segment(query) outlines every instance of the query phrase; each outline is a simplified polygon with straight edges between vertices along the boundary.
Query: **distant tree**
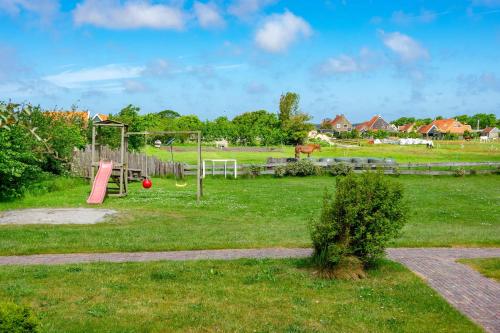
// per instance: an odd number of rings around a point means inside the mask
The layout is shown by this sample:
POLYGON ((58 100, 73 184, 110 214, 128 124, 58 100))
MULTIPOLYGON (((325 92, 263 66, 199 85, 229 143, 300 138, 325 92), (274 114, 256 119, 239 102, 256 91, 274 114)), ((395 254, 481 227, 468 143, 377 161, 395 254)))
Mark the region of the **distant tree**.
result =
POLYGON ((393 124, 396 126, 401 126, 409 123, 413 123, 417 120, 413 117, 401 117, 391 122, 393 124))
POLYGON ((279 108, 279 119, 282 124, 286 123, 292 115, 296 115, 300 112, 299 108, 300 96, 296 93, 290 92, 281 95, 280 99, 279 108))
POLYGON ((416 119, 415 122, 415 123, 417 127, 419 126, 426 125, 430 124, 433 120, 430 118, 424 118, 420 119, 416 119))
POLYGON ((267 145, 278 144, 282 139, 282 133, 280 129, 280 124, 279 120, 275 114, 267 112, 266 110, 261 110, 257 111, 244 113, 235 117, 232 122, 234 131, 231 140, 233 143, 237 143, 245 145, 254 145, 258 144, 267 145))
POLYGON ((315 127, 307 122, 312 118, 308 114, 301 112, 299 106, 300 96, 296 93, 288 92, 281 95, 279 109, 279 120, 281 129, 283 132, 285 144, 295 144, 302 143, 307 136, 307 133, 315 127))
POLYGON ((440 120, 444 119, 443 116, 437 116, 436 115, 435 120, 440 120))
POLYGON ((167 109, 159 112, 156 114, 161 118, 177 118, 181 116, 178 112, 171 110, 167 109))
POLYGON ((323 120, 322 121, 320 124, 320 128, 323 129, 332 129, 333 127, 333 125, 331 123, 332 120, 328 118, 327 118, 323 120))

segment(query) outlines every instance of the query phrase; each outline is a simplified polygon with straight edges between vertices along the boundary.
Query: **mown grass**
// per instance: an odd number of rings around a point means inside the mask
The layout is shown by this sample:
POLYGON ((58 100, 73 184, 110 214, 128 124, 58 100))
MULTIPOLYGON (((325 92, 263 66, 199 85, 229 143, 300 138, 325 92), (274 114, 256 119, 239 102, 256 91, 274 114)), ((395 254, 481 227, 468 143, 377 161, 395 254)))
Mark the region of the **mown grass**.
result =
MULTIPOLYGON (((364 157, 391 158, 400 163, 416 162, 461 162, 500 161, 500 142, 483 143, 460 141, 436 141, 436 148, 428 149, 423 145, 416 145, 406 146, 383 144, 385 145, 370 145, 364 144, 360 147, 347 148, 337 147, 322 147, 321 152, 316 152, 311 156, 316 158, 325 157, 364 157)), ((294 146, 272 147, 278 151, 260 152, 246 150, 260 147, 240 147, 241 151, 232 151, 216 150, 212 147, 203 146, 202 156, 206 159, 237 159, 240 164, 254 163, 261 164, 265 163, 268 157, 282 158, 294 156, 294 146)), ((194 165, 197 160, 196 146, 183 145, 179 147, 183 151, 174 151, 174 160, 194 165)), ((171 160, 170 150, 166 149, 159 149, 147 146, 146 152, 165 160, 171 160)))
POLYGON ((313 277, 305 260, 240 260, 232 261, 164 262, 112 264, 108 263, 48 266, 5 266, 0 268, 0 298, 32 306, 41 318, 42 332, 332 332, 480 332, 479 328, 453 308, 416 276, 400 265, 387 261, 381 261, 379 267, 369 271, 368 278, 358 281, 323 280, 313 277))
MULTIPOLYGON (((196 249, 275 247, 310 247, 308 223, 319 216, 325 190, 333 192, 335 188, 335 178, 330 176, 281 179, 263 176, 253 179, 240 179, 206 178, 205 183, 205 196, 200 204, 196 203, 194 178, 189 178, 187 188, 176 188, 172 179, 154 179, 151 190, 143 190, 138 183, 132 184, 129 196, 125 198, 107 198, 101 207, 116 209, 120 213, 108 222, 95 225, 4 225, 0 226, 0 255, 75 252, 146 251, 196 249)), ((500 177, 496 175, 477 175, 462 177, 401 176, 396 179, 404 185, 409 206, 409 221, 402 234, 391 246, 500 246, 500 177)), ((85 202, 91 186, 80 180, 59 180, 56 190, 45 194, 29 195, 21 200, 0 204, 0 210, 34 207, 89 207, 85 202)))
POLYGON ((494 279, 500 282, 500 258, 482 258, 478 259, 461 259, 457 261, 468 265, 479 272, 486 277, 494 279))

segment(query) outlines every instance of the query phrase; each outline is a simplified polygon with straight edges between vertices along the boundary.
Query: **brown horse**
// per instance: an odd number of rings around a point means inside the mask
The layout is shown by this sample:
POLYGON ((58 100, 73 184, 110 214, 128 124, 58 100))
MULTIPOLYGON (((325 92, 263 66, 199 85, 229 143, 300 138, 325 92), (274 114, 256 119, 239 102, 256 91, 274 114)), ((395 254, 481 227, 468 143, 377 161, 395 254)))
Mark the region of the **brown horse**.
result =
POLYGON ((297 145, 295 148, 295 158, 300 158, 300 153, 307 154, 308 158, 315 150, 321 151, 321 148, 319 144, 310 144, 306 145, 297 145))

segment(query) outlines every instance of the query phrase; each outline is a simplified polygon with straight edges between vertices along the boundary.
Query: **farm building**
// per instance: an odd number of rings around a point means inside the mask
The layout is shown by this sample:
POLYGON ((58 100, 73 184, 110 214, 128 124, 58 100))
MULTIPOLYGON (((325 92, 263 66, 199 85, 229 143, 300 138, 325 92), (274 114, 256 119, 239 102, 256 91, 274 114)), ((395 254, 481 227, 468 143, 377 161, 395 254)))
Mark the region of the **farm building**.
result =
POLYGON ((401 133, 410 133, 414 131, 415 129, 415 123, 407 123, 409 124, 405 124, 398 127, 398 131, 401 133))
POLYGON ((481 131, 481 136, 485 136, 489 138, 490 139, 497 139, 499 136, 499 129, 496 127, 488 127, 481 131))
POLYGON ((336 116, 333 120, 329 121, 329 123, 332 127, 333 130, 337 132, 347 132, 352 130, 353 128, 352 124, 349 121, 345 116, 346 115, 342 114, 340 115, 336 115, 336 116))
POLYGON ((356 130, 360 132, 374 131, 381 130, 392 132, 396 131, 395 130, 393 126, 383 119, 380 115, 377 115, 373 117, 368 121, 364 122, 355 126, 356 130))

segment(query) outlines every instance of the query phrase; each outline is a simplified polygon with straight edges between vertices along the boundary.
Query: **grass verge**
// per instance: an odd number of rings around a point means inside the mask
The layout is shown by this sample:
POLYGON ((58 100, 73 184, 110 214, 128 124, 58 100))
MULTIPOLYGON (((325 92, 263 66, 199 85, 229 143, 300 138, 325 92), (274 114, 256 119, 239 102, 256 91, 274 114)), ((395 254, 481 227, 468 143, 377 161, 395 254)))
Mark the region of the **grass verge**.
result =
POLYGON ((52 266, 0 267, 0 298, 30 305, 40 314, 43 332, 209 332, 477 332, 482 331, 447 303, 417 277, 402 266, 389 261, 381 261, 378 268, 370 270, 366 279, 355 281, 322 280, 311 276, 305 260, 239 260, 233 261, 165 262, 112 264, 108 263, 52 266))
POLYGON ((457 261, 464 264, 465 264, 471 267, 482 274, 483 276, 494 279, 500 283, 500 258, 482 258, 480 259, 461 259, 457 261))

